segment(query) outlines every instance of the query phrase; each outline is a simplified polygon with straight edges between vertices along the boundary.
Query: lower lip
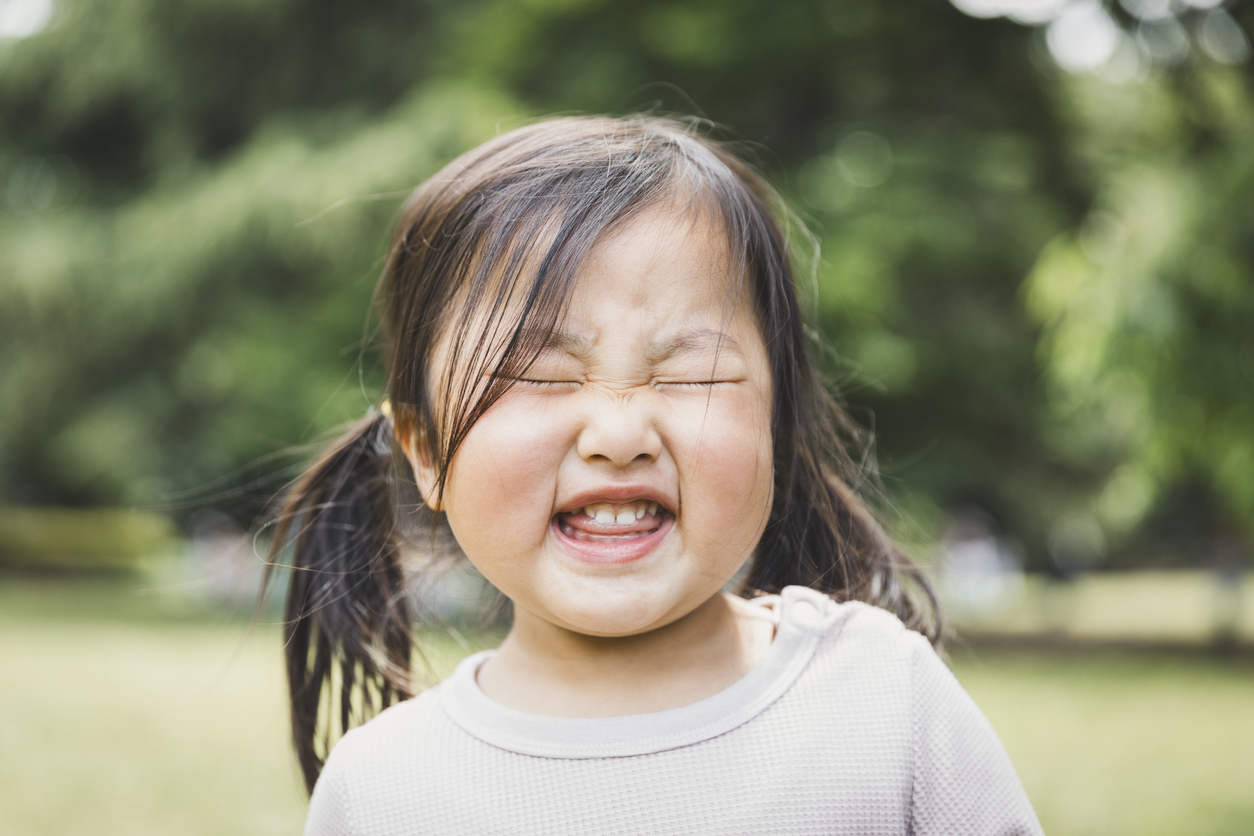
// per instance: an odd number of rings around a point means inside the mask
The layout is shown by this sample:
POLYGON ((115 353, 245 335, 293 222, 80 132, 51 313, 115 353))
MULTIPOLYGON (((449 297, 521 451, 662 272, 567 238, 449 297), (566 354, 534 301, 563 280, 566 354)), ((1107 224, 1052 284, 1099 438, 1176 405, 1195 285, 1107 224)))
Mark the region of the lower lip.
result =
POLYGON ((567 535, 562 531, 558 518, 554 518, 551 524, 552 531, 557 539, 571 554, 582 562, 598 565, 621 565, 641 559, 653 551, 661 542, 673 526, 674 516, 667 516, 655 530, 647 534, 618 542, 610 542, 578 540, 567 535))

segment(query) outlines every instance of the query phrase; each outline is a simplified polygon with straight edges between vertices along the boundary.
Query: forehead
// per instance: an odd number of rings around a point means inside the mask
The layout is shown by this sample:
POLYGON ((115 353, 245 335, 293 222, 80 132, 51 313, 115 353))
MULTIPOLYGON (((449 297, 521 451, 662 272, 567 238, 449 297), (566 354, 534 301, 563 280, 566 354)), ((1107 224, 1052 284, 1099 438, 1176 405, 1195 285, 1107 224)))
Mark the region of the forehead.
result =
POLYGON ((600 280, 634 278, 637 284, 650 284, 656 281, 685 281, 696 286, 685 290, 706 290, 716 294, 725 294, 730 284, 731 253, 725 228, 709 212, 666 204, 647 208, 612 228, 598 240, 581 267, 579 276, 581 283, 595 283, 600 280))
POLYGON ((563 322, 566 333, 605 336, 632 332, 644 326, 668 334, 668 339, 694 344, 738 321, 744 325, 744 317, 753 318, 743 271, 736 266, 723 225, 707 213, 687 212, 672 206, 652 207, 621 224, 597 242, 580 268, 563 322))

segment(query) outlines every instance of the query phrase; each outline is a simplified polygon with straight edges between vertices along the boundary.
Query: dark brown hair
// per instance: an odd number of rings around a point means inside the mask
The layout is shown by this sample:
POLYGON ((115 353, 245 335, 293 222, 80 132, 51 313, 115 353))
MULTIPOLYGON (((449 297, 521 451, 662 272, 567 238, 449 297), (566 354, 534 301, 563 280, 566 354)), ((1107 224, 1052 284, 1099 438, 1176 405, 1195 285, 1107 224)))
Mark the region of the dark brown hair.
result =
POLYGON ((290 549, 291 583, 286 606, 285 635, 294 742, 307 785, 312 790, 337 727, 341 732, 410 693, 410 662, 414 647, 401 558, 402 534, 423 511, 398 503, 397 487, 413 481, 395 438, 413 439, 437 466, 437 500, 455 453, 474 424, 541 350, 527 335, 550 333, 557 327, 584 258, 606 233, 662 201, 711 217, 727 235, 733 276, 746 283, 769 354, 774 402, 772 412, 774 499, 768 523, 748 568, 744 590, 770 593, 795 584, 882 606, 939 645, 940 613, 928 582, 881 528, 851 485, 876 489, 862 452, 868 442, 822 383, 803 324, 786 237, 788 214, 780 199, 751 167, 691 124, 640 115, 628 118, 562 118, 532 124, 494 139, 456 159, 415 191, 405 206, 378 289, 392 418, 376 411, 353 427, 290 489, 278 516, 271 552, 274 563, 290 549), (438 369, 431 360, 438 342, 446 339, 450 354, 438 369))

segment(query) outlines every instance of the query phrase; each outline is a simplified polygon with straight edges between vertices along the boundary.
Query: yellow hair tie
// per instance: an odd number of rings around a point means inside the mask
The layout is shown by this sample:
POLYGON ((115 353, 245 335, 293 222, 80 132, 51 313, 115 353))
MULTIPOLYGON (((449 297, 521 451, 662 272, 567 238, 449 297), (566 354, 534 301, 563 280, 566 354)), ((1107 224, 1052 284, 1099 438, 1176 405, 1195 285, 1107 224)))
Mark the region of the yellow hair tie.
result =
POLYGON ((385 398, 381 403, 379 409, 382 415, 389 419, 393 418, 393 412, 390 398, 385 398))

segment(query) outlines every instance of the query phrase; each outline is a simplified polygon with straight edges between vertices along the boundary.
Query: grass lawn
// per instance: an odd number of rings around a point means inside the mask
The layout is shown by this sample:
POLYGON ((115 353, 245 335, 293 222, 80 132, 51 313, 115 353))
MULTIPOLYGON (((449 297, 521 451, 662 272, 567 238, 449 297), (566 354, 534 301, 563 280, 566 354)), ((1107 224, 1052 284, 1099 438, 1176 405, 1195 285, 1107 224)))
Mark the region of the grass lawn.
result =
POLYGON ((998 731, 1035 806, 1047 833, 1068 836, 1208 836, 1254 834, 1254 666, 1247 661, 1178 657, 1076 656, 996 653, 955 654, 954 671, 998 731))
MULTIPOLYGON (((56 581, 0 575, 0 833, 20 836, 181 834, 287 834, 300 832, 305 800, 287 744, 278 632, 270 625, 249 630, 245 619, 221 617, 178 596, 139 592, 136 580, 56 581)), ((1254 668, 1249 661, 1181 657, 1077 656, 957 651, 954 669, 1001 735, 1049 834, 1209 835, 1254 833, 1254 668)), ((432 653, 436 667, 448 671, 464 651, 446 639, 432 653)))

